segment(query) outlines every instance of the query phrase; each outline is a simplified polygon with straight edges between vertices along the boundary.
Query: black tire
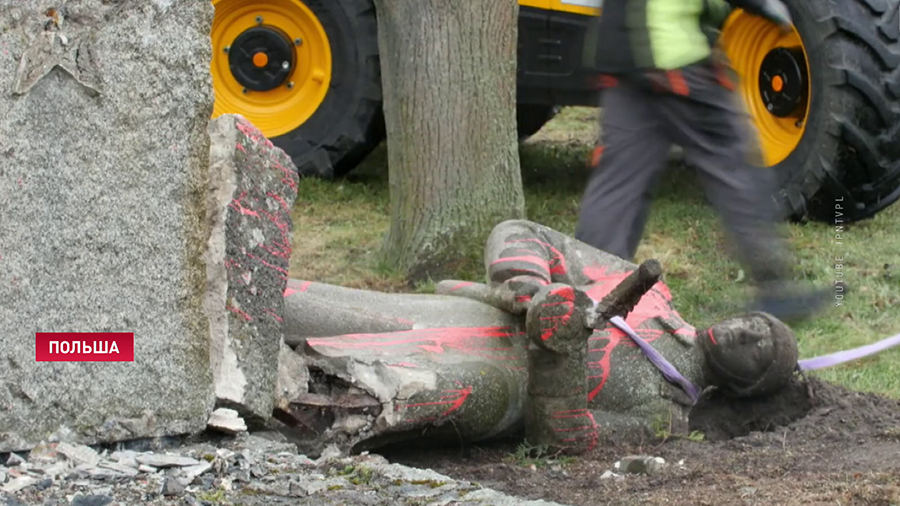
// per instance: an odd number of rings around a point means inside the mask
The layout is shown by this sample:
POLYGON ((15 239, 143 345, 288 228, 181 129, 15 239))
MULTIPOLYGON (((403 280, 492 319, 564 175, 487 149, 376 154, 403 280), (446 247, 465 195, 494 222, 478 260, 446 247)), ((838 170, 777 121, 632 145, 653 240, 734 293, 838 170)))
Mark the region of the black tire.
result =
POLYGON ((528 104, 518 104, 516 111, 518 139, 522 141, 534 135, 559 112, 559 107, 555 106, 528 104))
POLYGON ((301 0, 318 18, 329 38, 332 55, 332 67, 331 86, 322 103, 309 119, 293 131, 270 140, 291 156, 301 176, 314 176, 328 179, 344 175, 355 167, 384 139, 385 133, 383 116, 376 15, 373 0, 301 0))
POLYGON ((795 150, 775 168, 779 175, 782 200, 792 216, 832 222, 837 218, 849 222, 871 217, 900 198, 900 48, 897 43, 900 32, 900 0, 843 0, 832 2, 801 0, 786 0, 796 27, 806 48, 812 87, 810 111, 803 137, 795 150), (843 216, 836 216, 836 204, 842 207, 843 216))

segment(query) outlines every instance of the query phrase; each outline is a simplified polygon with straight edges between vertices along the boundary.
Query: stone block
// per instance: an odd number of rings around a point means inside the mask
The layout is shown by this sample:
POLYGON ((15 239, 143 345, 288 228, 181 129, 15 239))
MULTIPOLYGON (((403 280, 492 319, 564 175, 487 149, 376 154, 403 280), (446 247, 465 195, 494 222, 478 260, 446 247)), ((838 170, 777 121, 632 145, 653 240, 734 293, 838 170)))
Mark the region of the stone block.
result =
POLYGON ((61 440, 86 444, 202 431, 213 406, 208 320, 203 306, 206 278, 203 254, 210 231, 205 210, 210 148, 207 129, 214 99, 210 71, 211 48, 209 36, 214 10, 207 0, 146 0, 139 2, 84 0, 51 3, 35 0, 0 0, 0 330, 0 452, 27 449, 55 434, 61 440), (36 362, 35 332, 134 332, 134 362, 36 362))

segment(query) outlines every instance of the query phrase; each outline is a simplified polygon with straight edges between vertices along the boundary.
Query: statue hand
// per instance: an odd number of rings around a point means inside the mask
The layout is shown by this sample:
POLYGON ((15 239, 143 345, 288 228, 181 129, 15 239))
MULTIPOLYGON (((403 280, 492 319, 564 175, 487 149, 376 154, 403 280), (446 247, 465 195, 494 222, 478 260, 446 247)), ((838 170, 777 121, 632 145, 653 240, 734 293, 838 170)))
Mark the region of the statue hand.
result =
POLYGON ((525 314, 531 306, 531 297, 544 286, 530 276, 518 276, 500 283, 495 283, 490 285, 456 280, 444 280, 436 285, 435 293, 439 295, 450 295, 464 297, 479 301, 501 310, 516 314, 525 314))

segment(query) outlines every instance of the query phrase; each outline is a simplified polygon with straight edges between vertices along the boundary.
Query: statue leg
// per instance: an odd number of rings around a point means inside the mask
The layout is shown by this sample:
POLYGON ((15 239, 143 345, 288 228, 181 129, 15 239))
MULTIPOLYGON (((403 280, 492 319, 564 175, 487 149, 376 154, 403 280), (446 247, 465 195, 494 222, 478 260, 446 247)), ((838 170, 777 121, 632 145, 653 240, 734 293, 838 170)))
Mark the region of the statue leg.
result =
POLYGON ((310 371, 309 391, 276 409, 276 418, 292 428, 294 439, 303 439, 307 453, 315 454, 332 443, 346 451, 362 451, 391 443, 422 437, 470 442, 491 438, 516 430, 522 422, 527 380, 524 323, 518 317, 465 298, 429 295, 387 294, 312 283, 286 296, 285 338, 305 360, 310 371), (400 330, 390 330, 389 325, 404 325, 400 330), (337 336, 329 331, 342 331, 337 336))
POLYGON ((487 240, 485 251, 485 265, 489 281, 493 286, 518 276, 528 276, 545 285, 551 283, 559 283, 575 286, 581 286, 594 281, 591 270, 601 265, 613 272, 629 272, 635 269, 637 265, 593 247, 541 224, 523 220, 509 220, 496 226, 487 240))
POLYGON ((472 298, 515 314, 523 314, 529 309, 532 297, 543 287, 553 283, 559 283, 575 286, 584 286, 610 275, 621 277, 635 269, 636 265, 586 244, 543 225, 523 220, 510 220, 501 223, 495 227, 487 241, 485 249, 485 264, 487 275, 488 285, 449 280, 437 284, 436 293, 472 298))

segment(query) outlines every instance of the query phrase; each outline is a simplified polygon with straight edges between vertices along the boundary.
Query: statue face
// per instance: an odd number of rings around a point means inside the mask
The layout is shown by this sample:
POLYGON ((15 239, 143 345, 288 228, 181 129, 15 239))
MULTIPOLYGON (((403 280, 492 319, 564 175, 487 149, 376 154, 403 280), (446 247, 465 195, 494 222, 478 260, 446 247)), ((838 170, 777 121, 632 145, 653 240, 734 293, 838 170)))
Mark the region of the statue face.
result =
POLYGON ((764 395, 780 388, 786 384, 795 369, 797 360, 797 349, 795 336, 786 325, 770 315, 763 313, 751 313, 725 320, 709 328, 698 336, 705 356, 711 383, 734 395, 743 396, 764 395))

